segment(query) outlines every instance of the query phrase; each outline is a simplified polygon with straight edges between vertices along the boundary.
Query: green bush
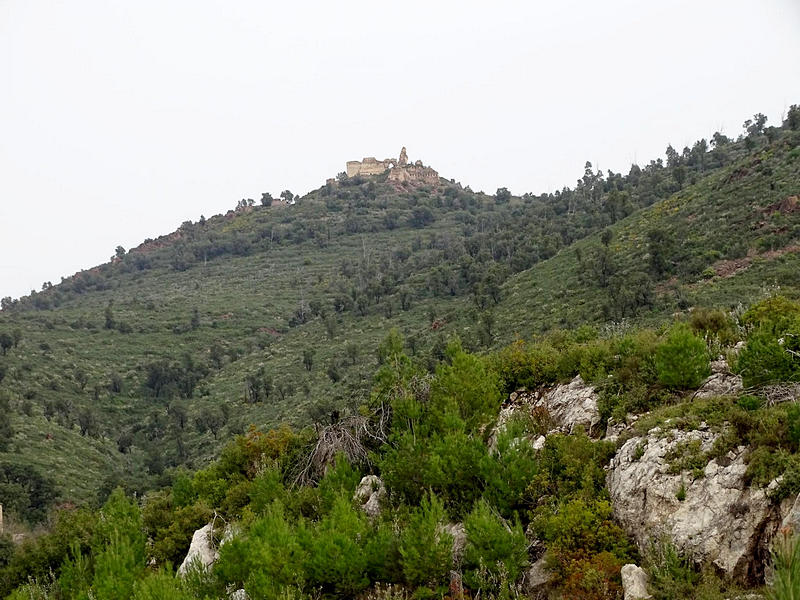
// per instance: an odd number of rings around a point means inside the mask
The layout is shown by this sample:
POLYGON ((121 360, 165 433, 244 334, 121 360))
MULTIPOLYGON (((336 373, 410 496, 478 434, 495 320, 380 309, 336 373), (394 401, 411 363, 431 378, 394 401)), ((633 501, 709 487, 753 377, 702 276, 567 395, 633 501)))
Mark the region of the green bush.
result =
POLYGON ((283 502, 286 496, 286 491, 284 487, 281 474, 277 468, 266 468, 254 478, 248 490, 251 509, 257 514, 261 514, 276 500, 283 502))
POLYGON ((690 557, 679 554, 674 545, 667 541, 658 541, 653 544, 646 556, 645 566, 649 576, 649 589, 653 595, 654 600, 675 600, 694 597, 694 591, 701 578, 700 574, 694 567, 690 557))
POLYGON ((406 526, 401 533, 399 549, 403 574, 406 582, 415 587, 424 587, 435 590, 441 590, 447 583, 452 563, 452 537, 441 528, 447 523, 443 504, 435 495, 431 494, 423 499, 419 508, 413 511, 406 526))
POLYGON ((348 498, 340 497, 335 501, 331 510, 315 527, 304 531, 303 542, 307 557, 305 564, 307 584, 313 588, 319 588, 327 596, 342 598, 352 598, 368 586, 367 567, 368 561, 364 546, 371 530, 363 512, 355 510, 348 498))
POLYGON ((683 389, 689 389, 697 387, 710 373, 709 357, 705 342, 699 337, 693 334, 691 330, 686 324, 678 323, 670 331, 664 343, 659 346, 656 352, 656 367, 659 380, 662 384, 672 388, 683 389))
POLYGON ((497 451, 491 454, 485 452, 480 461, 480 473, 485 486, 483 495, 505 518, 510 518, 527 508, 530 503, 529 484, 534 478, 538 470, 537 453, 528 442, 518 440, 526 433, 524 425, 513 420, 506 424, 506 429, 497 435, 497 451))
POLYGON ((431 409, 438 421, 445 421, 445 415, 450 413, 459 415, 465 424, 468 431, 473 431, 495 417, 499 409, 501 398, 498 376, 487 368, 483 360, 463 350, 457 340, 449 344, 446 352, 451 364, 441 364, 436 371, 436 376, 431 385, 430 396, 431 409))
POLYGON ((171 570, 167 569, 162 569, 151 574, 136 582, 133 595, 132 600, 190 600, 194 597, 182 587, 181 581, 176 579, 171 570))
POLYGON ((774 578, 770 596, 774 600, 797 600, 800 596, 800 544, 797 537, 791 537, 785 531, 782 536, 777 538, 772 551, 772 560, 774 567, 774 578))
POLYGON ((255 521, 247 534, 233 539, 220 547, 220 558, 213 569, 221 584, 244 588, 252 600, 271 600, 280 598, 285 588, 302 586, 305 580, 304 567, 307 557, 306 553, 300 542, 301 536, 285 517, 284 510, 280 503, 274 502, 265 512, 262 517, 255 521))
POLYGON ((553 383, 559 379, 560 352, 546 343, 536 344, 527 349, 523 341, 517 341, 491 357, 491 364, 493 369, 498 375, 503 393, 509 393, 521 387, 533 389, 542 384, 553 383))
POLYGON ((783 381, 790 381, 800 379, 800 361, 794 353, 800 350, 800 327, 795 325, 791 330, 777 331, 768 326, 761 326, 749 335, 745 346, 740 353, 736 365, 736 370, 741 374, 744 386, 750 386, 783 381))
POLYGON ((527 561, 527 541, 519 521, 511 527, 494 513, 487 501, 481 499, 464 521, 467 538, 463 562, 465 582, 470 589, 497 592, 501 590, 491 588, 492 582, 497 582, 503 573, 512 584, 519 578, 527 561))
POLYGON ((552 557, 568 556, 574 553, 590 553, 609 552, 622 559, 630 557, 633 551, 630 542, 624 532, 613 520, 612 509, 609 500, 597 499, 588 501, 580 497, 569 500, 564 500, 553 506, 542 507, 533 523, 538 537, 546 543, 552 557))

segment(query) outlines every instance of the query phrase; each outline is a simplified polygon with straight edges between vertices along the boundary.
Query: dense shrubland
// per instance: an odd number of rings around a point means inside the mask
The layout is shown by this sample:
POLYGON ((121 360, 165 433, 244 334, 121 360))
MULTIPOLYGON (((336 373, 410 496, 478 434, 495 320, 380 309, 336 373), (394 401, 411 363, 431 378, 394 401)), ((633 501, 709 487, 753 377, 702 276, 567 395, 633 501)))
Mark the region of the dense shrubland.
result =
MULTIPOLYGON (((384 178, 342 178, 299 199, 286 190, 294 205, 268 208, 272 200, 241 201, 227 214, 182 224, 176 232, 132 249, 115 248, 113 260, 18 300, 3 299, 0 314, 0 463, 19 463, 48 481, 62 501, 103 502, 117 485, 137 494, 165 485, 176 466, 196 470, 218 455, 224 445, 254 423, 263 431, 287 421, 296 429, 352 411, 369 396, 381 338, 394 326, 402 332, 409 357, 432 373, 445 355, 448 338, 458 334, 466 351, 481 352, 501 348, 518 336, 529 339, 557 327, 575 331, 582 325, 618 327, 620 323, 655 326, 693 305, 732 307, 764 296, 762 286, 778 286, 791 298, 800 290, 799 233, 800 134, 791 116, 779 127, 768 127, 761 117, 752 119, 738 140, 719 135, 622 173, 601 172, 588 164, 576 185, 553 193, 513 196, 502 187, 492 196, 443 179, 438 187, 391 186, 384 178)), ((651 378, 628 384, 619 403, 632 407, 652 404, 651 378)), ((582 358, 585 377, 599 377, 605 345, 596 343, 597 358, 582 358)), ((666 394, 692 382, 671 380, 663 364, 657 393, 666 394)), ((556 337, 528 351, 562 351, 556 337)), ((647 334, 626 344, 647 345, 647 334)), ((759 349, 783 358, 774 346, 759 349)), ((546 373, 554 367, 545 361, 537 369, 546 373)), ((749 382, 762 376, 747 372, 749 382)))
POLYGON ((457 338, 451 339, 434 368, 411 356, 396 330, 384 340, 370 395, 354 412, 370 433, 355 437, 362 453, 341 452, 323 470, 307 471, 308 458, 325 432, 342 426, 351 417, 343 413, 314 429, 249 430, 226 446, 219 459, 199 471, 173 470, 168 485, 136 498, 116 489, 99 509, 64 507, 50 514, 46 528, 20 544, 0 543, 0 592, 13 598, 218 598, 243 587, 251 598, 323 597, 350 598, 369 591, 403 597, 448 597, 473 596, 506 598, 519 596, 523 571, 542 556, 553 575, 552 594, 566 598, 619 598, 621 565, 631 561, 646 565, 650 574, 652 591, 657 598, 722 598, 731 586, 655 540, 652 552, 643 556, 614 521, 603 470, 620 443, 591 439, 586 432, 551 433, 537 452, 527 440, 551 430, 547 414, 535 413, 515 417, 496 433, 495 445, 488 444, 501 406, 509 391, 555 384, 579 375, 600 390, 602 421, 640 414, 635 427, 645 431, 669 418, 673 428, 695 429, 701 422, 724 433, 706 457, 688 450, 675 458, 677 469, 690 470, 742 443, 751 447, 747 474, 752 485, 762 486, 783 474, 775 499, 800 492, 800 413, 795 402, 771 402, 775 388, 800 380, 800 359, 793 341, 800 332, 800 304, 775 295, 737 314, 698 308, 668 327, 630 330, 608 335, 589 327, 554 333, 528 343, 519 341, 493 354, 479 355, 465 350, 457 338), (692 393, 721 353, 744 378, 748 389, 736 396, 692 400, 692 393), (196 569, 177 579, 173 570, 182 561, 194 530, 213 522, 220 557, 210 572, 196 569), (388 489, 380 516, 368 517, 352 499, 363 474, 379 474, 388 489), (467 545, 454 557, 452 523, 463 523, 467 545), (236 533, 229 542, 219 543, 229 530, 236 533))

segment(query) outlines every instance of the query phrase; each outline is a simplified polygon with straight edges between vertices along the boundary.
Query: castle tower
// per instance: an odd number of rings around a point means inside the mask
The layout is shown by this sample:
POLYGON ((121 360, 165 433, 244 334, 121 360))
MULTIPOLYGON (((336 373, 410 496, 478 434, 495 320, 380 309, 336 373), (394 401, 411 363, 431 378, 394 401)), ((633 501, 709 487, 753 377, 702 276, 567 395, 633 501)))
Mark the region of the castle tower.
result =
POLYGON ((405 167, 408 163, 408 159, 406 149, 405 147, 402 147, 397 165, 400 167, 405 167))

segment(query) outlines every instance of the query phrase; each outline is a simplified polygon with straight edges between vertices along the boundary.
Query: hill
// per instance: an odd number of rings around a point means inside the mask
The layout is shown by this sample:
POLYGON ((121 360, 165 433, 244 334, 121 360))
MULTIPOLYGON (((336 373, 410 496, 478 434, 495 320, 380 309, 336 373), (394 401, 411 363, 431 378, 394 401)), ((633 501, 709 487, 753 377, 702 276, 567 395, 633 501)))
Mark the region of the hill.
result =
POLYGON ((52 479, 60 501, 97 502, 119 484, 140 492, 173 479, 175 466, 199 467, 217 455, 224 442, 253 424, 264 429, 284 422, 298 427, 354 413, 370 394, 380 343, 392 327, 403 333, 411 357, 432 371, 444 355, 447 338, 457 334, 466 348, 481 351, 552 329, 633 321, 660 322, 693 305, 730 306, 759 298, 765 285, 780 285, 789 296, 796 294, 797 203, 800 135, 791 118, 781 127, 751 126, 738 141, 716 136, 710 145, 704 139, 680 153, 668 147, 666 165, 659 159, 623 174, 595 172, 589 162, 577 186, 549 194, 513 197, 503 187, 491 196, 442 178, 438 184, 390 181, 388 175, 339 177, 309 194, 286 203, 243 201, 225 214, 186 222, 176 231, 126 251, 120 247, 110 262, 74 275, 17 301, 4 298, 0 329, 11 341, 0 360, 5 420, 12 434, 0 450, 0 461, 52 479))

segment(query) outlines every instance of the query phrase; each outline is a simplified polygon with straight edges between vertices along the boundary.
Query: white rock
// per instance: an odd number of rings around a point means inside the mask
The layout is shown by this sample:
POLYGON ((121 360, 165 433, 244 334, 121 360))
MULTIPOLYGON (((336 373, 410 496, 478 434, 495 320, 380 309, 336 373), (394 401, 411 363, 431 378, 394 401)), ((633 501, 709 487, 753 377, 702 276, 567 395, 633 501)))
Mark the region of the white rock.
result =
POLYGON ((534 440, 532 444, 532 448, 537 451, 542 449, 545 445, 546 441, 546 437, 542 435, 538 437, 534 440))
POLYGON ((244 589, 237 589, 230 594, 229 597, 230 600, 249 600, 249 597, 244 589))
POLYGON ((599 410, 597 402, 598 396, 594 387, 586 384, 578 374, 569 384, 557 386, 542 396, 540 400, 534 403, 534 408, 539 407, 545 408, 560 430, 570 434, 577 427, 583 427, 588 433, 592 433, 600 420, 599 410))
POLYGON ((621 572, 622 583, 624 594, 624 600, 644 600, 652 598, 647 589, 647 574, 643 569, 634 564, 627 564, 622 567, 621 572))
POLYGON ((192 565, 197 564, 206 570, 211 567, 218 557, 217 551, 213 544, 212 536, 213 532, 212 524, 209 523, 202 528, 194 532, 189 550, 183 562, 178 570, 178 574, 182 576, 187 572, 192 565))
POLYGON ((666 455, 680 444, 699 443, 699 452, 707 452, 712 446, 718 434, 708 431, 672 431, 666 436, 656 435, 628 440, 619 450, 609 466, 607 484, 617 520, 634 539, 642 552, 647 552, 651 541, 667 536, 680 551, 690 554, 700 563, 714 566, 718 571, 747 582, 758 583, 763 576, 763 557, 767 557, 766 544, 777 527, 775 508, 764 489, 746 486, 744 478, 746 451, 741 447, 730 457, 709 461, 704 470, 704 476, 694 480, 691 473, 671 473, 666 455), (680 501, 677 492, 683 487, 686 497, 680 501))
MULTIPOLYGON (((714 373, 704 381, 695 393, 694 398, 702 399, 720 396, 727 396, 738 395, 743 389, 742 377, 722 370, 714 373)), ((727 369, 727 362, 724 367, 727 369)), ((726 361, 719 361, 724 363, 726 361)))
POLYGON ((372 475, 364 476, 355 490, 354 499, 361 503, 361 507, 368 516, 373 517, 379 516, 381 509, 380 503, 386 492, 385 487, 382 481, 378 476, 372 475))
POLYGON ((545 558, 542 557, 531 565, 525 574, 524 579, 524 589, 530 594, 540 591, 548 585, 554 579, 554 575, 546 566, 545 558))

